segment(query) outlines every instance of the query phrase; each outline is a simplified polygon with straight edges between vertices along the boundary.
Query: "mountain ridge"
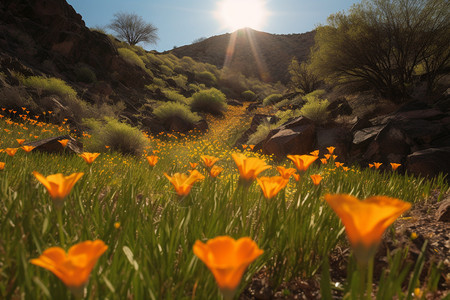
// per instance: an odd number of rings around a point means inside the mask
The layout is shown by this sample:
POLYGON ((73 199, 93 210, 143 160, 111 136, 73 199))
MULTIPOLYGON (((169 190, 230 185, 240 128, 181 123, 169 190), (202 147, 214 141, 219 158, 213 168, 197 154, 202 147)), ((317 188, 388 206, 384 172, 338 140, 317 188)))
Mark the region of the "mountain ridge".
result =
POLYGON ((218 67, 218 68, 227 67, 234 71, 239 72, 248 77, 254 77, 267 82, 274 82, 279 81, 286 84, 289 80, 288 65, 294 57, 300 62, 307 60, 310 53, 310 49, 314 44, 315 31, 298 34, 275 34, 254 30, 250 28, 244 28, 234 32, 213 36, 196 43, 175 48, 162 53, 171 53, 180 58, 184 56, 188 56, 199 62, 209 63, 218 67))

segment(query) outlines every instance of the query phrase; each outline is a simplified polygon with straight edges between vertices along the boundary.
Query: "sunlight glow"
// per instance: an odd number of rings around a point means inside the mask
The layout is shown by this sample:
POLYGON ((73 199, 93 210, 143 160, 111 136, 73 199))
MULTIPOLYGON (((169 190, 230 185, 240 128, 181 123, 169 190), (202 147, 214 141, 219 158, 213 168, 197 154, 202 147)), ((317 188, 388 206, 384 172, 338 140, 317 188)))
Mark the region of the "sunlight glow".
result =
POLYGON ((268 12, 265 7, 265 0, 223 0, 218 3, 218 8, 214 15, 221 21, 224 27, 233 31, 242 28, 249 27, 253 29, 261 30, 268 15, 268 12))

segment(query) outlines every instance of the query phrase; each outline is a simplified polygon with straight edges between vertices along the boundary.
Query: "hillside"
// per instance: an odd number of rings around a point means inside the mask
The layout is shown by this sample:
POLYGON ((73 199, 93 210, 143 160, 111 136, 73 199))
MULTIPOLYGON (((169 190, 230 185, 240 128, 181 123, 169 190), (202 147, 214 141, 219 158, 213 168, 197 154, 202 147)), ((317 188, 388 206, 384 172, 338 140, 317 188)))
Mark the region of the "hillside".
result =
POLYGON ((235 71, 240 72, 246 76, 259 78, 265 81, 273 82, 280 81, 283 83, 287 83, 289 79, 288 66, 292 58, 295 57, 300 61, 306 60, 314 43, 314 31, 301 34, 278 35, 258 31, 247 28, 235 32, 211 37, 200 42, 176 48, 168 52, 173 54, 178 57, 189 56, 197 61, 212 64, 220 68, 226 66, 235 71), (227 61, 227 56, 231 58, 227 61))

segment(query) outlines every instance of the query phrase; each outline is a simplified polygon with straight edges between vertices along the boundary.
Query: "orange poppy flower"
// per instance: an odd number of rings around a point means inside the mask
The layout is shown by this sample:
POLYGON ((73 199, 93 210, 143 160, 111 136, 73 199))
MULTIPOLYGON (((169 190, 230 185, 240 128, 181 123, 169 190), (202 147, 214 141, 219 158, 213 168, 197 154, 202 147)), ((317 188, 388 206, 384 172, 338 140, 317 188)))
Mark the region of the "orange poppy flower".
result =
POLYGON ((373 168, 374 166, 374 165, 369 163, 368 166, 369 164, 369 168, 373 168))
POLYGON ((25 141, 25 139, 16 139, 16 141, 20 144, 18 145, 22 145, 25 141))
POLYGON ((0 162, 0 170, 4 170, 5 166, 5 162, 0 162))
POLYGON ((205 178, 205 177, 196 170, 194 170, 190 173, 189 177, 187 174, 181 173, 176 173, 172 176, 167 175, 169 174, 164 173, 165 177, 169 180, 174 187, 178 195, 182 197, 188 195, 194 183, 205 178))
POLYGON ((68 139, 61 139, 63 140, 58 140, 59 143, 65 148, 67 145, 69 141, 68 139))
POLYGON ((288 179, 289 179, 291 175, 293 175, 296 171, 296 169, 292 168, 286 168, 282 166, 276 166, 277 170, 283 178, 288 179))
POLYGON ((393 171, 395 171, 400 165, 401 167, 401 164, 395 163, 390 163, 391 166, 393 171))
POLYGON ((54 201, 54 203, 58 208, 62 207, 62 201, 70 192, 75 184, 85 173, 74 173, 68 176, 64 176, 63 174, 59 173, 51 175, 46 177, 34 170, 33 174, 36 178, 39 181, 43 184, 49 193, 51 197, 54 201))
POLYGON ((272 177, 266 177, 256 178, 256 179, 262 190, 265 197, 265 198, 270 199, 277 195, 281 189, 282 189, 287 185, 288 181, 288 180, 281 176, 274 176, 272 177))
POLYGON ((237 288, 241 280, 243 274, 247 268, 256 258, 260 256, 263 252, 251 238, 245 237, 236 240, 228 236, 219 236, 215 238, 208 240, 206 244, 198 240, 194 243, 193 251, 196 256, 205 263, 212 273, 222 293, 226 299, 232 299, 237 288))
POLYGON ((253 150, 255 146, 256 145, 249 145, 250 149, 253 150))
POLYGON ((310 152, 310 155, 315 156, 319 156, 319 150, 315 150, 315 151, 310 152))
POLYGON ((148 162, 151 167, 154 167, 158 161, 158 156, 152 155, 148 156, 146 158, 148 162))
POLYGON ((397 199, 385 196, 374 196, 361 201, 357 198, 350 195, 344 194, 331 195, 327 194, 325 199, 331 207, 340 218, 345 227, 348 238, 353 247, 357 247, 361 246, 367 249, 377 245, 380 241, 383 233, 400 215, 411 207, 411 204, 397 199))
POLYGON ((82 289, 88 280, 88 278, 98 259, 108 248, 102 240, 88 241, 90 240, 76 244, 70 248, 67 253, 61 247, 52 247, 45 250, 38 258, 29 260, 33 264, 42 267, 50 271, 55 275, 62 280, 64 284, 76 294, 82 293, 82 289))
POLYGON ((374 169, 379 169, 379 168, 382 164, 383 163, 375 162, 374 161, 373 166, 376 168, 374 169))
POLYGON ((262 160, 258 158, 254 157, 247 158, 246 156, 240 153, 232 153, 232 157, 236 164, 238 168, 240 175, 241 179, 248 183, 256 179, 259 174, 265 170, 271 168, 271 167, 262 160))
POLYGON ((218 158, 213 156, 207 155, 202 155, 201 158, 203 161, 206 167, 211 167, 220 159, 218 158))
POLYGON ((328 150, 329 154, 333 154, 333 153, 335 149, 335 147, 331 146, 326 148, 328 150))
POLYGON ((347 172, 348 171, 351 169, 348 167, 343 166, 342 169, 347 172))
POLYGON ((16 153, 18 150, 18 148, 6 148, 5 151, 9 156, 13 157, 16 153))
POLYGON ((295 173, 291 175, 294 177, 295 181, 299 182, 300 178, 300 174, 295 173))
POLYGON ((325 159, 328 159, 326 160, 330 159, 331 155, 332 154, 324 154, 325 159))
POLYGON ((21 147, 24 151, 29 152, 30 152, 36 147, 32 146, 23 146, 21 147))
POLYGON ((243 149, 246 149, 248 145, 244 144, 242 146, 243 149))
POLYGON ((79 156, 83 158, 88 165, 92 164, 96 158, 101 154, 99 153, 95 153, 83 152, 83 153, 79 155, 79 156))
POLYGON ((315 175, 310 175, 310 177, 312 180, 314 185, 319 185, 321 181, 323 178, 322 176, 318 174, 313 174, 315 175))
POLYGON ((303 172, 307 170, 312 163, 318 158, 317 156, 305 155, 287 155, 287 158, 293 161, 296 167, 299 172, 303 172))
POLYGON ((323 158, 321 159, 320 160, 322 164, 327 164, 328 160, 327 162, 327 159, 323 158))
POLYGON ((335 162, 336 169, 337 168, 342 167, 344 164, 345 163, 339 162, 335 162))
POLYGON ((198 165, 198 163, 194 163, 190 162, 189 163, 192 169, 195 169, 198 165))
POLYGON ((219 166, 215 165, 211 168, 209 175, 210 174, 211 177, 216 178, 223 170, 223 168, 219 166))

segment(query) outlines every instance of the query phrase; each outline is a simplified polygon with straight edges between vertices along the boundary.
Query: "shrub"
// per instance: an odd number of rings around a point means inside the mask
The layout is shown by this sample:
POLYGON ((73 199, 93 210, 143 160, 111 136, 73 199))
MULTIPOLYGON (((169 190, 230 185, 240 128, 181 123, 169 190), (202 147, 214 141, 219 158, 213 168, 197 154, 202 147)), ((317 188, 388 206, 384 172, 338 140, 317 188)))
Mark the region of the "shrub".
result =
POLYGON ((217 115, 221 115, 227 109, 226 98, 224 94, 220 91, 212 87, 211 89, 200 91, 196 93, 192 96, 191 107, 193 111, 200 111, 209 113, 217 115))
POLYGON ((283 100, 282 100, 274 105, 274 108, 279 109, 283 107, 287 107, 290 103, 291 105, 291 101, 289 99, 285 99, 283 100))
POLYGON ((138 66, 144 70, 146 70, 146 67, 143 61, 136 53, 131 50, 124 48, 119 48, 118 51, 119 55, 129 64, 138 66))
POLYGON ((212 86, 212 85, 216 84, 217 80, 215 76, 210 72, 206 71, 202 71, 204 72, 199 72, 195 73, 195 77, 197 81, 203 83, 208 86, 212 86))
POLYGON ((155 77, 154 79, 153 77, 153 84, 159 87, 164 87, 166 86, 166 82, 163 79, 155 77))
POLYGON ((165 65, 161 65, 160 68, 162 74, 166 76, 171 76, 173 73, 172 69, 169 66, 165 65))
POLYGON ((174 76, 171 78, 174 80, 178 87, 185 89, 186 87, 187 81, 187 77, 183 75, 179 74, 180 75, 174 76))
POLYGON ((154 65, 158 65, 158 66, 163 64, 164 62, 154 54, 152 53, 147 53, 145 57, 146 57, 146 58, 149 62, 150 63, 154 65))
POLYGON ((149 143, 147 139, 140 130, 128 124, 120 122, 113 118, 105 118, 101 120, 93 119, 87 119, 83 120, 85 125, 90 128, 92 137, 90 140, 91 144, 87 145, 90 151, 95 151, 99 152, 105 150, 105 146, 110 146, 110 149, 126 154, 132 154, 137 155, 142 153, 144 149, 149 143))
POLYGON ((247 91, 242 92, 241 96, 244 101, 252 101, 256 100, 256 95, 253 91, 249 90, 245 90, 247 91))
POLYGON ((323 123, 327 120, 329 112, 327 110, 329 104, 328 100, 322 100, 317 97, 310 97, 307 102, 300 110, 300 114, 305 117, 315 122, 319 123, 323 123))
POLYGON ((255 145, 264 140, 268 135, 271 130, 276 128, 278 124, 271 124, 267 121, 265 121, 259 125, 254 133, 250 135, 247 144, 254 145, 255 145))
POLYGON ((79 82, 89 83, 93 83, 97 81, 96 75, 89 67, 85 66, 82 66, 75 69, 76 80, 79 82))
POLYGON ((263 106, 266 106, 275 104, 281 100, 282 99, 282 95, 280 94, 272 94, 263 99, 263 103, 262 101, 263 106))
POLYGON ((64 81, 60 79, 51 77, 52 78, 47 78, 40 76, 33 76, 29 77, 20 79, 25 86, 34 88, 38 90, 47 92, 48 93, 58 95, 62 97, 71 97, 75 98, 77 95, 76 91, 71 87, 64 81))
POLYGON ((154 109, 153 113, 160 121, 165 122, 170 119, 174 117, 178 117, 189 123, 194 124, 200 121, 202 119, 195 113, 191 112, 188 106, 184 104, 176 102, 167 102, 154 109))
POLYGON ((171 90, 164 90, 163 93, 166 97, 168 99, 171 101, 172 101, 184 104, 189 104, 189 102, 188 98, 187 98, 175 91, 171 90))

